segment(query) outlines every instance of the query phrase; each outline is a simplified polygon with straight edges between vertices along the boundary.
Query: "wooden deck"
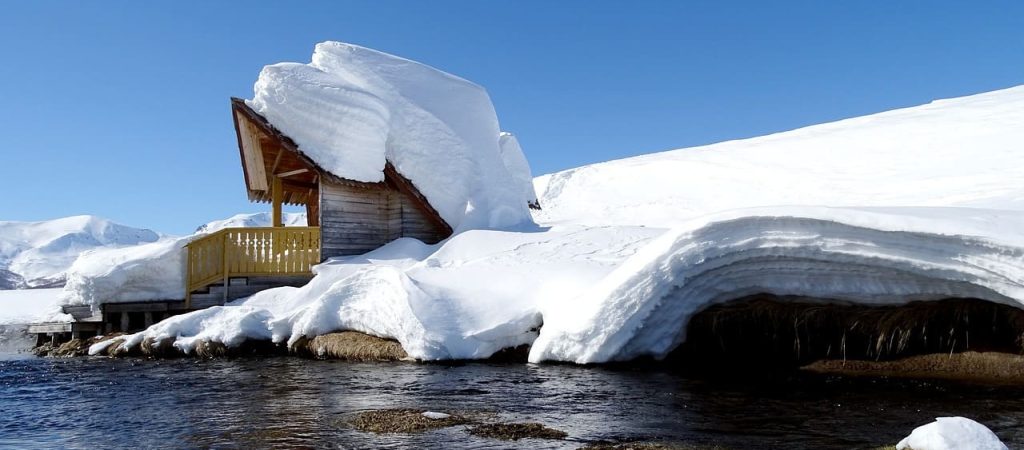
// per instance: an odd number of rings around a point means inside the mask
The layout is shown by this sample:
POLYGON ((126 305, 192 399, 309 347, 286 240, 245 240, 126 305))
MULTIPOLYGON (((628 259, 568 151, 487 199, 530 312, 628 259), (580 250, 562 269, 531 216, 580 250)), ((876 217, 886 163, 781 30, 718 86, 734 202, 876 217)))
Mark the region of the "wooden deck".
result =
POLYGON ((247 228, 227 228, 190 242, 187 246, 187 272, 185 309, 191 309, 193 293, 207 289, 214 284, 220 284, 224 287, 225 301, 230 288, 230 280, 234 278, 251 277, 263 277, 312 276, 311 267, 320 262, 320 227, 251 227, 247 228))
POLYGON ((63 312, 74 317, 72 322, 35 323, 29 326, 28 332, 37 335, 38 344, 47 341, 64 341, 74 338, 85 338, 111 332, 132 332, 144 329, 170 316, 218 305, 268 289, 285 286, 304 286, 312 277, 311 267, 320 262, 320 227, 250 227, 224 229, 195 240, 186 246, 187 261, 186 298, 122 303, 103 303, 96 311, 89 305, 64 305, 63 312))

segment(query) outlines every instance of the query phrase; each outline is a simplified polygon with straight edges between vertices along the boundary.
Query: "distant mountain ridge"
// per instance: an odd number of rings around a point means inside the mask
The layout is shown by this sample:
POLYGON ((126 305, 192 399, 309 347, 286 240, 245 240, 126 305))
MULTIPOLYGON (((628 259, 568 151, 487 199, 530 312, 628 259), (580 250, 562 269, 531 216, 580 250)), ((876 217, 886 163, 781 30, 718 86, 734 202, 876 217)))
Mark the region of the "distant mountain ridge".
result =
MULTIPOLYGON (((195 233, 211 233, 224 228, 237 227, 264 227, 271 226, 272 218, 270 213, 266 212, 259 213, 249 213, 237 214, 227 219, 212 221, 197 228, 195 233)), ((283 213, 282 221, 285 226, 306 226, 307 220, 305 213, 283 213)))
POLYGON ((96 216, 82 215, 36 222, 0 221, 0 289, 12 289, 42 287, 58 287, 63 285, 66 271, 80 254, 93 249, 129 246, 158 241, 163 236, 151 230, 126 226, 96 216))

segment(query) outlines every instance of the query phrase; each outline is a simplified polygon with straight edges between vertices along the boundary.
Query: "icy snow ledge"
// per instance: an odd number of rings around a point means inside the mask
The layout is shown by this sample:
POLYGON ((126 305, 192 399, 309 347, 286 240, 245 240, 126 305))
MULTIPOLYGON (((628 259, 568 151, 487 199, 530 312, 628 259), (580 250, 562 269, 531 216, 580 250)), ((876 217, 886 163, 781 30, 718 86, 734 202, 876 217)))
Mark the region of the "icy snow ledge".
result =
POLYGON ((366 182, 383 182, 385 162, 389 161, 412 182, 454 229, 501 228, 532 222, 526 203, 533 200, 529 169, 516 143, 508 142, 501 146, 497 116, 486 91, 476 84, 416 62, 358 46, 339 42, 324 42, 316 45, 310 64, 281 63, 264 67, 254 88, 254 98, 246 103, 296 142, 300 150, 328 172, 343 178, 366 182), (513 163, 511 170, 505 164, 506 159, 513 163))
POLYGON ((906 208, 846 209, 796 207, 730 211, 694 221, 657 238, 583 295, 544 310, 544 327, 531 349, 530 361, 558 360, 585 363, 627 360, 642 356, 664 357, 684 340, 688 319, 708 306, 759 293, 790 295, 866 304, 900 304, 916 300, 935 300, 952 297, 977 298, 1020 307, 1024 300, 1024 235, 1024 213, 960 208, 906 208))
POLYGON ((976 421, 962 417, 940 417, 934 422, 916 428, 910 435, 899 442, 896 446, 897 450, 1009 450, 991 430, 976 421))

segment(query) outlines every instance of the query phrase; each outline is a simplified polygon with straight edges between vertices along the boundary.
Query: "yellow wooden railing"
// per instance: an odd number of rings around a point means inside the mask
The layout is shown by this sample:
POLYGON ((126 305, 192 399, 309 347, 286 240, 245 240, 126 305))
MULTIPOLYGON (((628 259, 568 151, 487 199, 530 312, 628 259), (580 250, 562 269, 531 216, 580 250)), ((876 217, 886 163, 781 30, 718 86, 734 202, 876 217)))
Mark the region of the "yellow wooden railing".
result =
POLYGON ((186 245, 187 256, 186 308, 191 308, 191 293, 217 282, 225 282, 231 277, 287 275, 303 275, 311 273, 311 266, 320 263, 320 227, 247 227, 243 228, 226 228, 192 241, 186 245))

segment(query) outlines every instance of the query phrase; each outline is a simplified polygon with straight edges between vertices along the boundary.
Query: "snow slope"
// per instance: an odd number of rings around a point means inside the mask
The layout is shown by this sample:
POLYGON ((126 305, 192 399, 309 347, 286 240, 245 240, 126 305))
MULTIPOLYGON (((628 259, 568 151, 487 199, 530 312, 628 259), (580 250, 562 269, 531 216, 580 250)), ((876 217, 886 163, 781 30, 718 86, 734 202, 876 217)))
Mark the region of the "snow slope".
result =
POLYGON ((531 342, 530 361, 606 362, 646 356, 662 357, 683 340, 689 317, 710 305, 758 293, 870 304, 900 304, 913 301, 967 296, 1020 307, 1024 304, 1024 157, 1024 88, 1014 88, 756 138, 599 164, 539 178, 535 186, 543 189, 539 222, 547 227, 530 231, 468 230, 432 247, 406 238, 363 256, 336 259, 317 267, 317 276, 307 287, 270 290, 230 305, 172 318, 128 339, 126 347, 148 338, 167 339, 188 351, 201 339, 236 344, 245 339, 272 339, 281 343, 334 330, 350 329, 399 340, 411 356, 423 359, 483 358, 502 348, 531 342))
POLYGON ((952 99, 765 136, 641 156, 585 166, 537 178, 536 186, 544 208, 537 220, 548 223, 567 221, 575 223, 644 225, 670 227, 688 219, 723 210, 774 205, 850 206, 951 206, 1019 210, 1024 209, 1024 95, 1024 86, 952 99))
POLYGON ((127 246, 156 241, 160 236, 153 231, 125 226, 94 216, 73 216, 48 221, 28 222, 0 221, 0 287, 13 288, 61 283, 67 270, 81 253, 94 249, 127 246))
POLYGON ((416 62, 354 45, 338 42, 324 42, 316 45, 310 64, 280 63, 264 67, 255 85, 253 99, 246 103, 296 142, 300 150, 324 169, 342 178, 366 182, 382 182, 386 160, 410 180, 454 229, 501 228, 532 222, 524 196, 530 179, 513 176, 505 165, 499 142, 500 131, 496 114, 486 91, 476 84, 416 62))

